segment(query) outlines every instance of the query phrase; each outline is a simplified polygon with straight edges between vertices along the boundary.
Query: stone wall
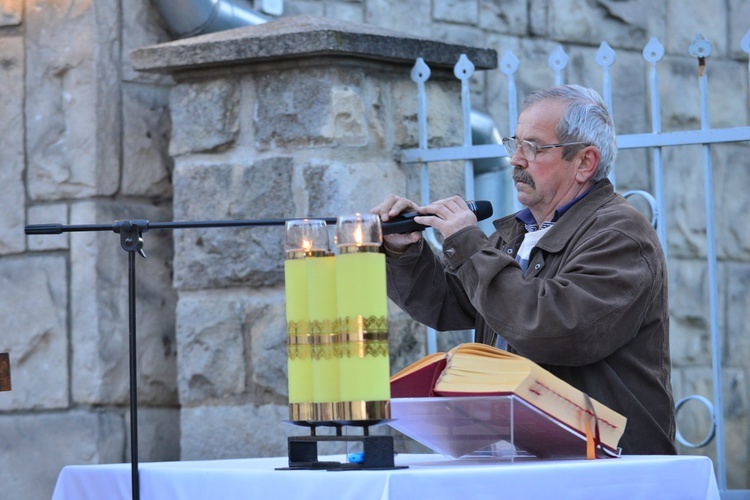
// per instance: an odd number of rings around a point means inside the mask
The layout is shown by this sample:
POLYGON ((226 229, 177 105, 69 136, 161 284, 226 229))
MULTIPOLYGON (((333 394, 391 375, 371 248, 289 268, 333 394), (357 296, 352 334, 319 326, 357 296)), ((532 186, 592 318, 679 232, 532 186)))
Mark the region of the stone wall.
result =
MULTIPOLYGON (((127 258, 113 232, 25 237, 22 226, 33 223, 100 224, 126 218, 169 219, 323 215, 367 209, 389 190, 417 197, 418 172, 397 163, 398 149, 416 144, 414 91, 406 76, 374 66, 323 72, 320 65, 206 79, 175 81, 169 76, 133 70, 130 51, 169 40, 159 15, 148 0, 86 1, 0 0, 0 245, 0 352, 11 352, 13 391, 0 393, 0 484, 5 498, 48 498, 62 465, 128 461, 127 346, 127 258), (301 71, 331 91, 318 97, 299 81, 301 71), (282 85, 296 101, 268 101, 273 85, 282 85), (280 124, 275 135, 254 123, 262 118, 280 124)), ((278 233, 269 229, 145 233, 146 260, 137 259, 141 461, 285 454, 284 360, 279 355, 283 296, 278 233)), ((695 59, 686 55, 690 39, 700 31, 715 49, 708 62, 712 127, 746 126, 750 123, 747 60, 740 43, 750 27, 750 4, 743 0, 507 1, 286 0, 284 17, 309 14, 356 22, 463 45, 513 51, 523 63, 517 78, 519 96, 555 81, 546 64, 549 53, 561 43, 570 57, 566 80, 601 88, 601 72, 593 57, 602 39, 615 48, 613 111, 620 134, 650 131, 648 68, 640 52, 651 37, 659 38, 667 53, 659 68, 663 131, 700 128, 695 59)), ((741 217, 748 205, 747 143, 712 147, 716 196, 728 481, 730 488, 749 488, 750 403, 748 322, 750 270, 750 247, 741 217)), ((678 398, 696 393, 712 398, 703 189, 699 147, 665 148, 675 394, 678 398)), ((430 93, 431 120, 432 145, 457 141, 455 83, 436 74, 430 93)), ((492 116, 503 134, 508 128, 506 78, 499 70, 479 71, 472 79, 472 105, 492 116)), ((423 331, 392 312, 394 368, 425 353, 423 331)), ((642 151, 622 151, 617 176, 619 189, 652 189, 650 156, 642 151)), ((679 422, 685 437, 698 442, 709 424, 700 408, 688 408, 679 422)), ((435 181, 434 196, 459 192, 457 168, 448 166, 447 184, 435 181)), ((680 452, 715 455, 714 445, 680 452)), ((444 348, 456 337, 445 336, 444 348)))
MULTIPOLYGON (((147 0, 130 2, 120 11, 120 1, 42 1, 1 0, 0 7, 0 197, 4 206, 0 218, 0 308, 2 312, 0 346, 10 353, 14 387, 0 396, 0 496, 7 499, 50 498, 58 472, 64 465, 129 461, 127 253, 120 249, 118 235, 111 231, 25 237, 24 224, 52 222, 67 224, 108 224, 123 218, 172 219, 171 162, 167 150, 170 131, 167 78, 135 74, 126 55, 130 49, 168 39, 156 13, 147 0)), ((176 296, 171 284, 172 246, 170 233, 146 235, 147 260, 138 258, 138 347, 141 460, 179 459, 179 417, 176 374, 175 318, 176 296)))

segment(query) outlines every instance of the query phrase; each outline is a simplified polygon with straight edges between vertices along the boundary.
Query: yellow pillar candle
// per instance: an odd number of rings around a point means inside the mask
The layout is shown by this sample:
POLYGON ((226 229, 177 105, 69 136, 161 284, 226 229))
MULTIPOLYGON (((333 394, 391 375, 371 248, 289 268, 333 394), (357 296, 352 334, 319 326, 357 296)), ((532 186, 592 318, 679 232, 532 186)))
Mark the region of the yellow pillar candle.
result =
POLYGON ((285 282, 288 370, 289 412, 291 421, 315 421, 312 378, 311 336, 309 326, 307 261, 323 244, 327 248, 328 242, 327 229, 324 221, 301 219, 286 222, 285 247, 287 258, 285 265, 285 282), (324 243, 320 242, 324 237, 324 243))
POLYGON ((288 258, 285 263, 285 284, 288 364, 288 391, 290 420, 314 420, 312 384, 311 350, 307 296, 307 278, 305 258, 288 258))
POLYGON ((341 420, 368 420, 389 418, 390 376, 388 341, 386 280, 384 255, 379 252, 382 236, 379 220, 375 215, 358 215, 338 218, 336 237, 340 253, 336 258, 336 278, 338 321, 341 338, 340 383, 341 396, 340 415, 341 420))
POLYGON ((330 255, 306 259, 308 292, 307 294, 312 348, 311 352, 313 399, 315 404, 316 420, 323 421, 336 421, 336 403, 340 400, 339 377, 339 348, 337 324, 335 256, 330 255))

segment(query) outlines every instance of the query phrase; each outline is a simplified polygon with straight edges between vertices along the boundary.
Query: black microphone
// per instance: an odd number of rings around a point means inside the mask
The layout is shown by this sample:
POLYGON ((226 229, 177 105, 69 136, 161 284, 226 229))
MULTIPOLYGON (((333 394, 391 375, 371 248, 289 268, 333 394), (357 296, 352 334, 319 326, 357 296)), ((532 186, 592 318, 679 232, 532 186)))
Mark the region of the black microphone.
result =
MULTIPOLYGON (((418 216, 431 214, 420 214, 416 212, 410 212, 401 214, 388 221, 381 223, 383 235, 407 233, 417 231, 422 231, 428 227, 424 225, 414 222, 414 218, 418 216)), ((466 201, 469 208, 475 215, 478 221, 487 219, 492 216, 493 210, 491 202, 483 200, 476 201, 466 201)))

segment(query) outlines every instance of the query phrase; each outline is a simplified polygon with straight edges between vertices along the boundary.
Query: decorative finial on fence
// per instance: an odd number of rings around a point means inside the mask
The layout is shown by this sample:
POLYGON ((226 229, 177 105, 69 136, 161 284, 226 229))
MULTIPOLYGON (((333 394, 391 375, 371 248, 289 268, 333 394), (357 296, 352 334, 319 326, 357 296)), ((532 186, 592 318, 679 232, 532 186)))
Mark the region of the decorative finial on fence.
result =
POLYGON ((654 37, 652 37, 644 48, 643 51, 643 56, 646 61, 653 64, 659 61, 663 58, 664 54, 664 49, 660 42, 654 37))
POLYGON ((552 51, 548 59, 548 64, 555 73, 555 85, 562 85, 564 81, 562 76, 562 72, 567 66, 569 59, 562 47, 558 45, 556 49, 552 51))
POLYGON ((741 47, 744 52, 750 54, 750 29, 749 29, 742 39, 741 42, 741 47))
POLYGON ((694 37, 689 46, 689 54, 693 57, 698 59, 699 65, 699 77, 702 77, 705 71, 706 63, 705 59, 711 55, 712 51, 712 47, 709 41, 705 39, 701 33, 697 33, 694 37))

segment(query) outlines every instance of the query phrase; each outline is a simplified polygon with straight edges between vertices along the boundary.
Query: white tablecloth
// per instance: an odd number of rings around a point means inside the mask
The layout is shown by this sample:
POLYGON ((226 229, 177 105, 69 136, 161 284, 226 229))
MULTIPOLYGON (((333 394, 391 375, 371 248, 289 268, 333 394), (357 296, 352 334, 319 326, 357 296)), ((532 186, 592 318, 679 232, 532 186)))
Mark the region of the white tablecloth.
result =
MULTIPOLYGON (((406 500, 475 498, 530 499, 659 499, 701 499, 720 500, 711 460, 701 456, 630 456, 617 459, 543 461, 537 459, 509 461, 469 460, 450 460, 438 455, 398 455, 395 465, 409 465, 408 469, 342 471, 304 470, 280 471, 274 469, 289 465, 286 457, 273 458, 149 463, 139 463, 141 500, 283 499, 290 500, 331 498, 365 500, 402 499, 406 500)), ((131 498, 131 464, 106 465, 68 466, 60 472, 52 500, 126 500, 131 498)), ((340 462, 344 457, 332 457, 340 462)))

